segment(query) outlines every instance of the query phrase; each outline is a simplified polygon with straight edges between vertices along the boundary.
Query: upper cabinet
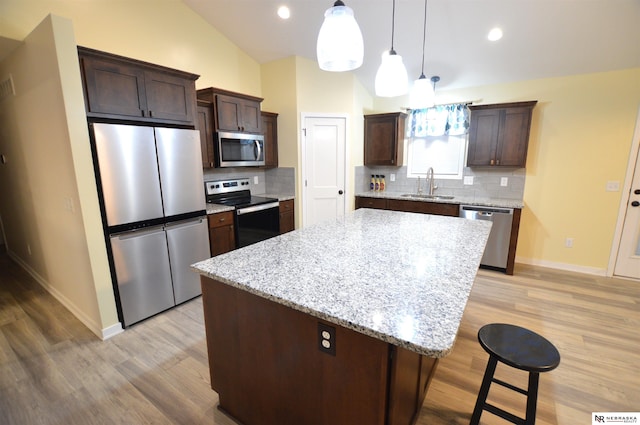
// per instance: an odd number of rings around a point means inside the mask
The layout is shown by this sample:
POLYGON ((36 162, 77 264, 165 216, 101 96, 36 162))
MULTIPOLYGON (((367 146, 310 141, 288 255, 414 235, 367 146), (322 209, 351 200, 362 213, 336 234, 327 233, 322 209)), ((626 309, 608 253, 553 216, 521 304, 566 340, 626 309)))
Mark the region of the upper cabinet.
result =
POLYGON ((88 117, 103 118, 184 125, 194 127, 196 118, 196 99, 195 82, 197 75, 83 47, 78 47, 85 97, 85 101, 88 117))
POLYGON ((274 168, 278 167, 278 151, 277 128, 277 120, 278 114, 270 112, 263 111, 261 112, 262 120, 262 128, 264 136, 264 145, 265 167, 270 168, 274 168))
POLYGON ((531 122, 532 112, 537 101, 469 106, 471 112, 469 134, 469 140, 467 160, 467 166, 496 166, 525 167, 531 122))
POLYGON ((214 127, 215 131, 227 131, 253 133, 262 134, 262 120, 260 106, 263 99, 256 97, 232 92, 215 88, 205 88, 197 91, 197 98, 211 102, 214 107, 214 127))
POLYGON ((214 155, 212 119, 213 115, 213 107, 211 102, 199 100, 197 102, 197 128, 200 132, 201 152, 203 168, 213 168, 215 165, 215 159, 214 155))
POLYGON ((406 114, 398 112, 399 113, 391 113, 364 115, 364 165, 381 165, 402 166, 403 158, 404 141, 406 114))

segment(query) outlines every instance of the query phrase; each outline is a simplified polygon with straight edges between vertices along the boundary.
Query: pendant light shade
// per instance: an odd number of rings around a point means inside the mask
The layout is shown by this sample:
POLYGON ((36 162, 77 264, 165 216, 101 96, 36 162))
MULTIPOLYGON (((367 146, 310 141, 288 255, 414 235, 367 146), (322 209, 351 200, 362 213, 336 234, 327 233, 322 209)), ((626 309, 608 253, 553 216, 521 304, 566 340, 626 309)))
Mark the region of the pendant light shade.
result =
POLYGON ((382 55, 382 62, 377 72, 375 80, 375 91, 377 96, 384 97, 394 97, 406 94, 408 90, 408 78, 406 69, 401 56, 396 53, 393 47, 394 28, 395 16, 395 0, 393 0, 392 24, 391 45, 391 49, 382 55))
POLYGON ((377 96, 382 97, 394 97, 406 94, 408 90, 408 75, 401 56, 397 55, 395 51, 391 50, 382 54, 382 62, 377 72, 375 80, 375 91, 377 96))
POLYGON ((325 12, 325 18, 320 30, 317 41, 317 58, 319 66, 322 70, 337 72, 349 71, 357 68, 361 66, 363 62, 364 51, 362 34, 354 16, 353 10, 345 5, 341 0, 337 0, 334 5, 325 12))
POLYGON ((429 108, 434 106, 435 96, 434 88, 429 80, 422 74, 419 79, 415 80, 410 93, 410 109, 422 109, 429 108))

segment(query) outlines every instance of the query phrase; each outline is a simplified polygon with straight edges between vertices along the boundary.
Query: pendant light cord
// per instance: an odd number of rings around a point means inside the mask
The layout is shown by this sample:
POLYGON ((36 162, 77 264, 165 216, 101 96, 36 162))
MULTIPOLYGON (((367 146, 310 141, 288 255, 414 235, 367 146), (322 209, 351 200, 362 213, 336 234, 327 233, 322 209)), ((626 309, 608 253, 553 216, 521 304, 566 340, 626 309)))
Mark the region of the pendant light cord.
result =
POLYGON ((395 0, 393 0, 392 13, 392 29, 391 48, 390 53, 393 54, 395 54, 394 47, 393 49, 394 39, 394 35, 395 15, 395 0))
POLYGON ((424 73, 425 50, 426 40, 426 31, 427 11, 427 0, 425 0, 424 15, 424 21, 423 36, 422 63, 421 74, 420 78, 425 78, 424 73))

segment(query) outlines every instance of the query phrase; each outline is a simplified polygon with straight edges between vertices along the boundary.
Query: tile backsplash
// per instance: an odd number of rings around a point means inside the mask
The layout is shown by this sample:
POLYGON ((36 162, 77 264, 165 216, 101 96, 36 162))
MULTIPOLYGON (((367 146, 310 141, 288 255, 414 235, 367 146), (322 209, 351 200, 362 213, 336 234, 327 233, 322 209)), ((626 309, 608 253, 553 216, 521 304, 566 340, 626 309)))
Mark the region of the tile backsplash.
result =
MULTIPOLYGON (((441 195, 466 196, 478 198, 490 198, 523 200, 525 177, 525 168, 474 168, 464 167, 463 176, 473 176, 473 185, 463 185, 464 179, 435 179, 435 183, 438 187, 435 193, 441 195), (507 186, 501 186, 502 178, 507 178, 507 186)), ((385 191, 397 193, 417 193, 418 178, 407 178, 407 167, 382 167, 356 166, 355 171, 355 189, 357 193, 369 191, 369 186, 371 175, 385 175, 386 187, 385 191), (395 174, 395 181, 391 181, 390 174, 395 174)), ((423 191, 425 187, 425 178, 420 178, 423 191)))
POLYGON ((291 167, 285 167, 270 169, 239 167, 241 168, 221 168, 204 170, 204 181, 206 181, 245 178, 249 178, 251 183, 250 189, 252 193, 257 195, 262 194, 295 195, 295 168, 291 167), (259 179, 255 185, 255 177, 259 179))

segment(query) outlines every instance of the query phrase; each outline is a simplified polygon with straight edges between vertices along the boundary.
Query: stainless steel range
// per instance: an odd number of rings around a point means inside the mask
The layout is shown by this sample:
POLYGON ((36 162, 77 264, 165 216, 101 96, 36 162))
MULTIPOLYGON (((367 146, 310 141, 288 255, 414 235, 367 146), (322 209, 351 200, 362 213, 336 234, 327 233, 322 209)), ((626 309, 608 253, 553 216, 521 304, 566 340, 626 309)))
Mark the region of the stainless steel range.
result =
POLYGON ((205 182, 206 202, 235 207, 235 233, 238 249, 270 238, 279 235, 280 231, 279 218, 279 199, 251 195, 250 188, 250 182, 248 178, 213 181, 205 182))

